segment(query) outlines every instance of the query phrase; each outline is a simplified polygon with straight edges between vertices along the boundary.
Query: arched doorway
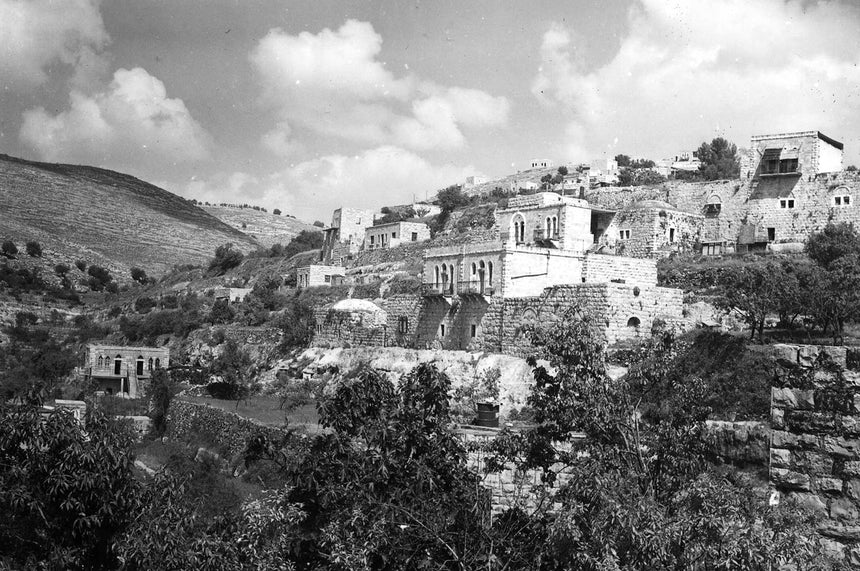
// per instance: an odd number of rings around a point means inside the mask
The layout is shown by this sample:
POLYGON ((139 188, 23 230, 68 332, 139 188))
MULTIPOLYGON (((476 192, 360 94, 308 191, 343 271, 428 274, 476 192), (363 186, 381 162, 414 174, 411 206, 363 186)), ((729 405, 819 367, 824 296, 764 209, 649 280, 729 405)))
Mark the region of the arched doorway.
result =
POLYGON ((121 355, 117 355, 114 360, 114 369, 113 374, 115 375, 119 375, 121 374, 122 364, 122 359, 121 355))
POLYGON ((136 373, 139 377, 140 376, 144 374, 144 366, 145 362, 143 357, 142 356, 138 356, 136 363, 136 373))

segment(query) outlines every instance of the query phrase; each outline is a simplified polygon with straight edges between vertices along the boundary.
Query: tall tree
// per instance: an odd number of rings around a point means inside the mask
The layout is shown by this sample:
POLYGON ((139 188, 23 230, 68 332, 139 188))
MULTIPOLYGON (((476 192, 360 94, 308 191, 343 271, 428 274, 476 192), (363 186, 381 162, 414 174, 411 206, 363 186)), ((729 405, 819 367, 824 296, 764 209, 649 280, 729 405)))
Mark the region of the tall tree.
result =
POLYGON ((736 145, 721 137, 713 138, 712 143, 703 142, 695 154, 701 162, 699 169, 700 174, 705 180, 734 179, 739 177, 739 159, 736 145))

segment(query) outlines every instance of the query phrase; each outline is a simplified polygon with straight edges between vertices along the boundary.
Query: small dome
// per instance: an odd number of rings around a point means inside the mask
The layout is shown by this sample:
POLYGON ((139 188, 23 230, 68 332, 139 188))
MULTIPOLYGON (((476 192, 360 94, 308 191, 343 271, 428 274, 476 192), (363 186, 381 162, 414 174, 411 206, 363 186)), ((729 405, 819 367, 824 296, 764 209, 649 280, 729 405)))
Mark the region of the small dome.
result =
POLYGON ((641 200, 632 204, 630 208, 633 209, 646 209, 657 208, 667 210, 677 210, 677 208, 669 203, 664 201, 658 200, 641 200))
POLYGON ((351 313, 354 312, 367 312, 372 313, 383 312, 384 310, 369 300, 351 298, 338 301, 332 306, 331 310, 334 311, 351 313))

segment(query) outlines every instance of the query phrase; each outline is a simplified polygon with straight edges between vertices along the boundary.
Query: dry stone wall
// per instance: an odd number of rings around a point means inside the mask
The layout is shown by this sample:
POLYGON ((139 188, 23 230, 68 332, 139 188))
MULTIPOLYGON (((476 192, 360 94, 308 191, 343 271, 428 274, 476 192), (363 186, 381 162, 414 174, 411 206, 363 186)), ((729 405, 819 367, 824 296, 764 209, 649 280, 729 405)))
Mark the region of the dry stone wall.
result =
POLYGON ((819 532, 828 548, 843 555, 854 565, 860 565, 860 374, 845 370, 846 348, 797 345, 776 345, 773 355, 782 366, 772 388, 770 471, 771 484, 783 495, 798 501, 823 517, 819 532))

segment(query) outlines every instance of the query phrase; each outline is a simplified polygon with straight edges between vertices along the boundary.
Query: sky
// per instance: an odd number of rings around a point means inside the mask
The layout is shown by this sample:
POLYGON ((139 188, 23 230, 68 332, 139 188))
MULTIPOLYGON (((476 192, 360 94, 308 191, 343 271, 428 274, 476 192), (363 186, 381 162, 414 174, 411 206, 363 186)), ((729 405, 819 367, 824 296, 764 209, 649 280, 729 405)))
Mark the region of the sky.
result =
POLYGON ((816 129, 844 143, 846 165, 860 163, 860 2, 793 0, 387 0, 0 0, 0 152, 28 159, 93 165, 129 173, 187 198, 212 202, 245 203, 278 209, 308 221, 327 221, 337 206, 376 208, 419 200, 470 175, 499 177, 528 168, 531 159, 547 158, 558 164, 583 162, 620 154, 655 159, 670 157, 722 135, 744 148, 752 135, 816 129))

